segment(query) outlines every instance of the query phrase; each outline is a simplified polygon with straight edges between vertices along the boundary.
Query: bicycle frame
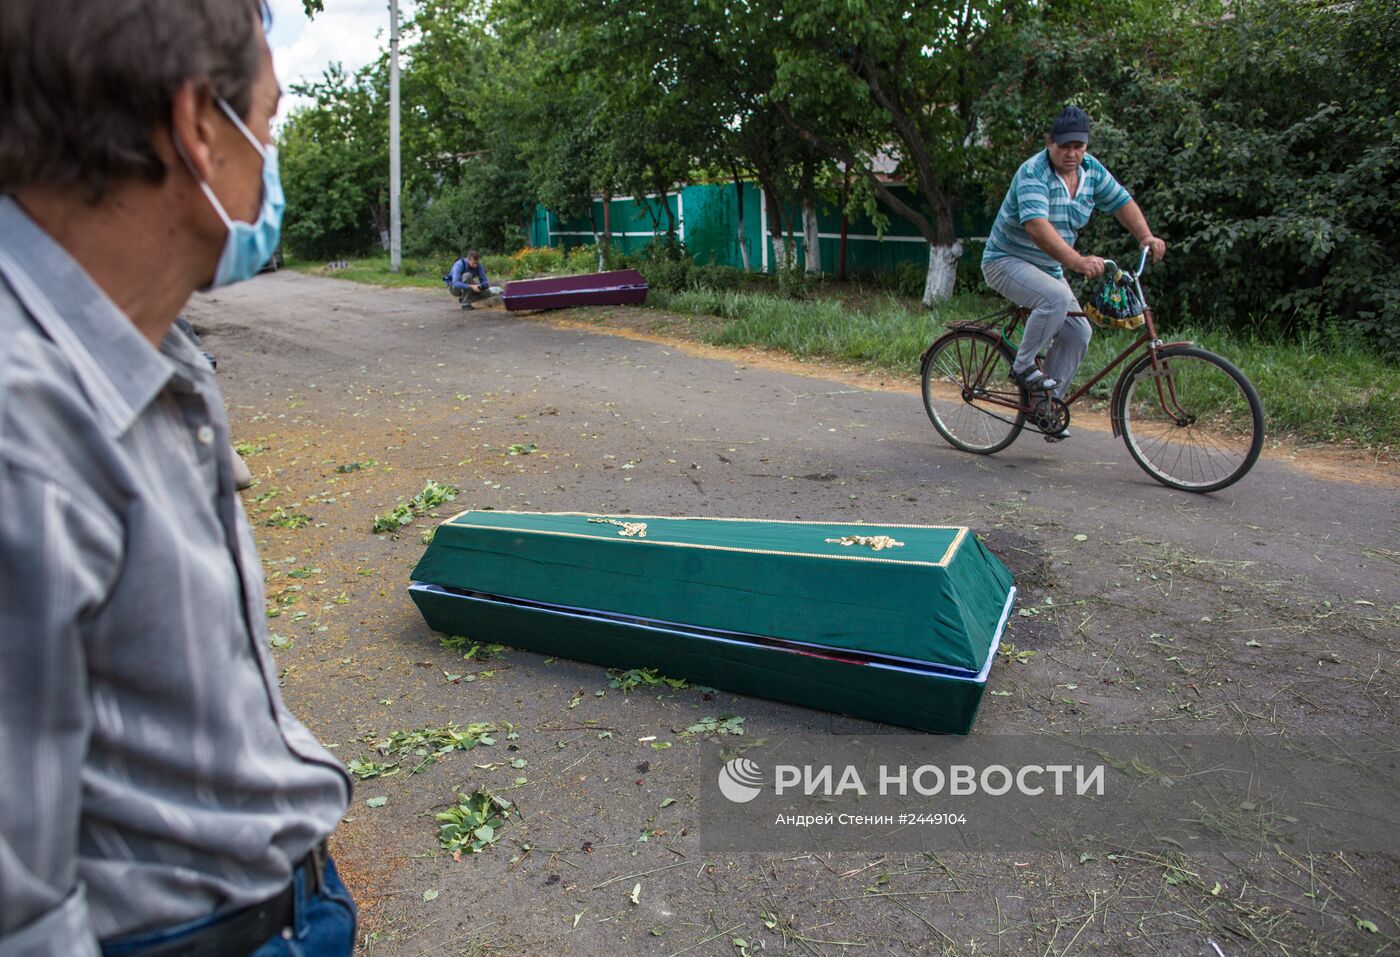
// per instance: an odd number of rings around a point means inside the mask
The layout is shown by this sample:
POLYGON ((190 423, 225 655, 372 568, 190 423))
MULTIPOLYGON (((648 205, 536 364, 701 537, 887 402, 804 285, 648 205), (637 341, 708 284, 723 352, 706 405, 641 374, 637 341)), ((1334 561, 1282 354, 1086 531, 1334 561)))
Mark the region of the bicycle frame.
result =
MULTIPOLYGON (((1158 338, 1151 309, 1147 305, 1140 283, 1140 277, 1146 265, 1149 249, 1143 246, 1137 270, 1129 274, 1144 305, 1144 327, 1138 337, 1111 361, 1063 400, 1066 406, 1072 405, 1086 394, 1097 384, 1131 357, 1135 356, 1145 349, 1150 358, 1153 375, 1158 378, 1157 389, 1164 410, 1180 421, 1189 416, 1181 407, 1175 395, 1175 386, 1169 377, 1162 376, 1158 350, 1171 346, 1191 344, 1189 339, 1166 343, 1158 338)), ((1126 384, 1125 378, 1131 363, 1115 384, 1110 402, 1112 432, 1115 437, 1121 436, 1121 423, 1116 413, 1119 395, 1126 384)), ((1028 310, 1023 308, 1012 310, 999 334, 1011 346, 1011 334, 1028 310)), ((1027 412, 1029 408, 991 398, 992 402, 1027 412)), ((1105 260, 1106 267, 1120 269, 1112 260, 1105 260)), ((1072 312, 1067 315, 1087 318, 1083 312, 1072 312)), ((980 370, 975 381, 981 381, 985 370, 980 370)))

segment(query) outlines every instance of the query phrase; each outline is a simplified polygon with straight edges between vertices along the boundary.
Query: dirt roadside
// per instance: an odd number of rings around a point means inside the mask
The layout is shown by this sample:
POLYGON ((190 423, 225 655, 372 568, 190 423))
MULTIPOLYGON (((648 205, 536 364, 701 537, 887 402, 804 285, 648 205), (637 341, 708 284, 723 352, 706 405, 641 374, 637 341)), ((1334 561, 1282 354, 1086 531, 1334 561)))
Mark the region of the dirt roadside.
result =
POLYGON ((1254 854, 1115 853, 1101 844, 1009 855, 949 852, 707 854, 697 843, 698 793, 713 765, 707 735, 683 733, 704 718, 743 716, 745 734, 723 744, 761 749, 781 737, 890 733, 894 728, 722 692, 645 686, 624 694, 602 669, 507 649, 488 661, 468 660, 426 630, 404 592, 429 515, 395 537, 372 534, 371 522, 434 479, 462 489, 437 515, 479 507, 971 524, 1017 575, 1022 593, 976 734, 1070 731, 1394 734, 1400 639, 1400 557, 1395 486, 1343 462, 1345 481, 1274 458, 1228 495, 1199 497, 1163 490, 1137 471, 1120 444, 1094 429, 1058 447, 1024 441, 991 461, 940 450, 908 384, 656 336, 656 315, 517 317, 490 310, 462 314, 445 298, 279 273, 196 302, 190 312, 218 361, 235 433, 259 482, 243 499, 260 540, 284 693, 293 710, 344 759, 387 760, 373 748, 395 731, 487 721, 502 729, 494 744, 362 782, 334 849, 363 907, 368 954, 753 954, 758 952, 940 954, 1213 954, 1211 939, 1227 954, 1378 953, 1396 938, 1400 867, 1386 855, 1267 847, 1254 854), (481 785, 515 801, 521 815, 485 853, 455 861, 438 847, 434 815, 481 785))

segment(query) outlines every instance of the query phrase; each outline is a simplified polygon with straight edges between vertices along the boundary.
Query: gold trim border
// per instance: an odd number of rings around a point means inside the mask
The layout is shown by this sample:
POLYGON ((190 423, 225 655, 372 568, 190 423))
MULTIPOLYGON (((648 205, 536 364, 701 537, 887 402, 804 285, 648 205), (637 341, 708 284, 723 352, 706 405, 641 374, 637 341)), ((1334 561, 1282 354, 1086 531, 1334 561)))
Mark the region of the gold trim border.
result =
MULTIPOLYGON (((458 523, 458 519, 480 509, 467 509, 439 523, 443 525, 453 524, 457 527, 516 532, 526 534, 566 537, 608 542, 634 542, 640 544, 742 553, 843 561, 870 562, 921 567, 947 567, 969 532, 968 526, 893 524, 844 523, 825 521, 790 521, 731 517, 695 516, 627 515, 628 519, 719 521, 791 525, 820 525, 834 527, 850 526, 866 528, 915 529, 944 529, 958 531, 940 559, 934 562, 854 555, 821 555, 811 553, 660 541, 656 539, 625 539, 613 537, 475 523, 458 523)), ((617 517, 602 514, 571 511, 557 512, 522 512, 510 510, 491 510, 491 514, 504 515, 555 516, 600 518, 617 517)))

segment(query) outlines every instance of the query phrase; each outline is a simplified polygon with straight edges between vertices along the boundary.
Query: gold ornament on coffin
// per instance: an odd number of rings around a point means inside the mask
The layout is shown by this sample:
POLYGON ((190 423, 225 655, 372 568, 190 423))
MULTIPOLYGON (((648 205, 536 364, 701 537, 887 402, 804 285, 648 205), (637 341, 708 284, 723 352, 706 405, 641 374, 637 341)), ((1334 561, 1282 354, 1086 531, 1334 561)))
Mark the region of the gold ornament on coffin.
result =
POLYGON ((633 523, 604 518, 590 518, 588 523, 608 524, 620 527, 619 535, 623 537, 633 537, 642 538, 646 537, 647 523, 633 523))
POLYGON ((883 535, 875 536, 845 535, 840 538, 831 538, 825 539, 826 543, 840 544, 844 546, 857 545, 869 547, 873 550, 878 551, 886 548, 903 547, 905 543, 895 540, 891 537, 883 535))

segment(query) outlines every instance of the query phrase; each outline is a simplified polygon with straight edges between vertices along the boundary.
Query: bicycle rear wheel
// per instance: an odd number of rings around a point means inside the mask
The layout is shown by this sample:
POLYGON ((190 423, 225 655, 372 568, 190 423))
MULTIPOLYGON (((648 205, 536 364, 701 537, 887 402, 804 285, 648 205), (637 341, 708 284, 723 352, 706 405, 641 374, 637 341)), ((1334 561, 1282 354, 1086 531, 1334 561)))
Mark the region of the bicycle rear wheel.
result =
POLYGON ((949 333, 937 340, 926 355, 922 371, 922 392, 925 408, 935 428, 944 439, 958 449, 977 454, 993 454, 1012 443, 1024 427, 1025 392, 1009 380, 1014 355, 1000 337, 984 332, 963 329, 949 333))
POLYGON ((1159 366, 1154 371, 1150 355, 1143 357, 1124 373, 1115 410, 1127 448, 1136 462, 1157 481, 1172 488, 1201 493, 1223 489, 1241 479, 1255 464, 1262 448, 1265 429, 1263 410, 1255 389, 1242 372, 1224 358, 1196 346, 1173 346, 1158 350, 1159 366))

